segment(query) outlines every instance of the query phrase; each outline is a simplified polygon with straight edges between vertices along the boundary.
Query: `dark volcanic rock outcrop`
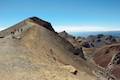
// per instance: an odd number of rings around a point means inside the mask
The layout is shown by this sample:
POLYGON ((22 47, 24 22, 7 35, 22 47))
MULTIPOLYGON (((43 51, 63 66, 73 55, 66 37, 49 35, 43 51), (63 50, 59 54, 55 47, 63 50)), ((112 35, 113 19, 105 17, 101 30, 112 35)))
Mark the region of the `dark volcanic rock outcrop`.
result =
POLYGON ((33 21, 33 22, 42 26, 52 31, 54 31, 54 29, 52 27, 51 23, 48 22, 41 19, 37 17, 32 17, 27 20, 29 20, 33 21))
POLYGON ((74 55, 79 56, 84 59, 85 59, 85 57, 81 46, 79 46, 79 41, 77 41, 78 39, 76 41, 76 37, 73 36, 69 34, 65 31, 61 32, 60 31, 59 36, 60 36, 72 44, 74 48, 72 51, 74 54, 74 55))

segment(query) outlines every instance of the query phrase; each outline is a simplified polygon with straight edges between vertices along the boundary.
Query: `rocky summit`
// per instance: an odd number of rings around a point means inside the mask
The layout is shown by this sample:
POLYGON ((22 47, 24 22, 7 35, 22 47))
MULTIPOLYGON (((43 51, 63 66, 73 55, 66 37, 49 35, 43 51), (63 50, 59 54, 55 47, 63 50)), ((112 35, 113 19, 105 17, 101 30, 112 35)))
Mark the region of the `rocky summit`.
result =
POLYGON ((71 35, 65 31, 58 33, 54 30, 50 22, 45 21, 37 17, 30 17, 4 30, 0 31, 0 80, 119 80, 120 78, 120 70, 119 72, 120 66, 119 67, 120 61, 120 51, 119 53, 120 47, 119 42, 120 38, 108 35, 102 35, 102 34, 95 36, 90 36, 86 38, 80 37, 81 36, 77 37, 71 35))
POLYGON ((24 20, 0 32, 0 80, 96 80, 97 78, 94 72, 98 68, 91 63, 88 63, 85 59, 82 49, 78 50, 76 50, 75 46, 74 46, 68 41, 63 38, 56 32, 54 30, 49 22, 43 20, 36 17, 31 17, 29 18, 24 20), (83 56, 76 55, 74 54, 79 54, 83 56))

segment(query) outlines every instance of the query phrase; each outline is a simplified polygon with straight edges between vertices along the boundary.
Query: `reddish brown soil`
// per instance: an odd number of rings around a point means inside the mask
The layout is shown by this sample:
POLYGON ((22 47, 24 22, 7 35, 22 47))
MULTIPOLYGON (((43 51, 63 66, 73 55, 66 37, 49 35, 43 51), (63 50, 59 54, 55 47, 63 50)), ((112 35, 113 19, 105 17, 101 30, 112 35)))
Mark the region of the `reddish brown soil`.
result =
MULTIPOLYGON (((112 45, 101 47, 103 48, 98 49, 95 53, 95 55, 93 59, 97 65, 102 66, 100 67, 106 68, 108 64, 109 64, 112 59, 113 56, 119 52, 120 52, 120 44, 112 44, 112 45)), ((120 65, 118 64, 115 65, 113 65, 112 72, 112 73, 115 77, 120 78, 120 65)))

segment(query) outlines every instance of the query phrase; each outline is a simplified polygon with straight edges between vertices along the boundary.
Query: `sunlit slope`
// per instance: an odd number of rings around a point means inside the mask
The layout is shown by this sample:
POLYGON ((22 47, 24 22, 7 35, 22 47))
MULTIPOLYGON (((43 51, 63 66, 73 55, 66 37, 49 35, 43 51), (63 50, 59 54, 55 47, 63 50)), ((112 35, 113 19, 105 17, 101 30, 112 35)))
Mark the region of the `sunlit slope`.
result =
POLYGON ((25 24, 23 27, 23 25, 20 27, 15 28, 16 27, 11 27, 11 28, 4 30, 5 31, 0 33, 5 37, 0 39, 0 79, 3 80, 94 80, 96 79, 94 75, 93 75, 91 70, 90 72, 89 66, 84 60, 79 57, 76 57, 72 52, 73 46, 68 42, 59 36, 58 35, 54 30, 51 30, 45 27, 35 23, 34 21, 28 20, 23 24, 25 24), (16 29, 22 29, 22 31, 18 32, 17 33, 16 31, 14 35, 10 33, 14 28, 16 29), (79 71, 77 75, 73 75, 71 72, 72 68, 79 71), (68 65, 69 67, 71 69, 68 69, 68 65))

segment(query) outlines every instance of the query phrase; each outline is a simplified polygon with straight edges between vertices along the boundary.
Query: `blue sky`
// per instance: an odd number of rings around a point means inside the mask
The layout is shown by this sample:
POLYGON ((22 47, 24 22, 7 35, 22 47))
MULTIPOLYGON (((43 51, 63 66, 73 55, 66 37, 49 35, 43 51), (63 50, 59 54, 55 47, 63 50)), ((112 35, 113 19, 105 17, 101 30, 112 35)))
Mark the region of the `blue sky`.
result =
POLYGON ((89 31, 107 31, 116 30, 120 30, 120 0, 0 0, 0 28, 2 29, 10 26, 15 24, 20 21, 32 16, 36 16, 40 18, 48 21, 51 22, 56 31, 60 31, 65 30, 69 32, 89 31))

